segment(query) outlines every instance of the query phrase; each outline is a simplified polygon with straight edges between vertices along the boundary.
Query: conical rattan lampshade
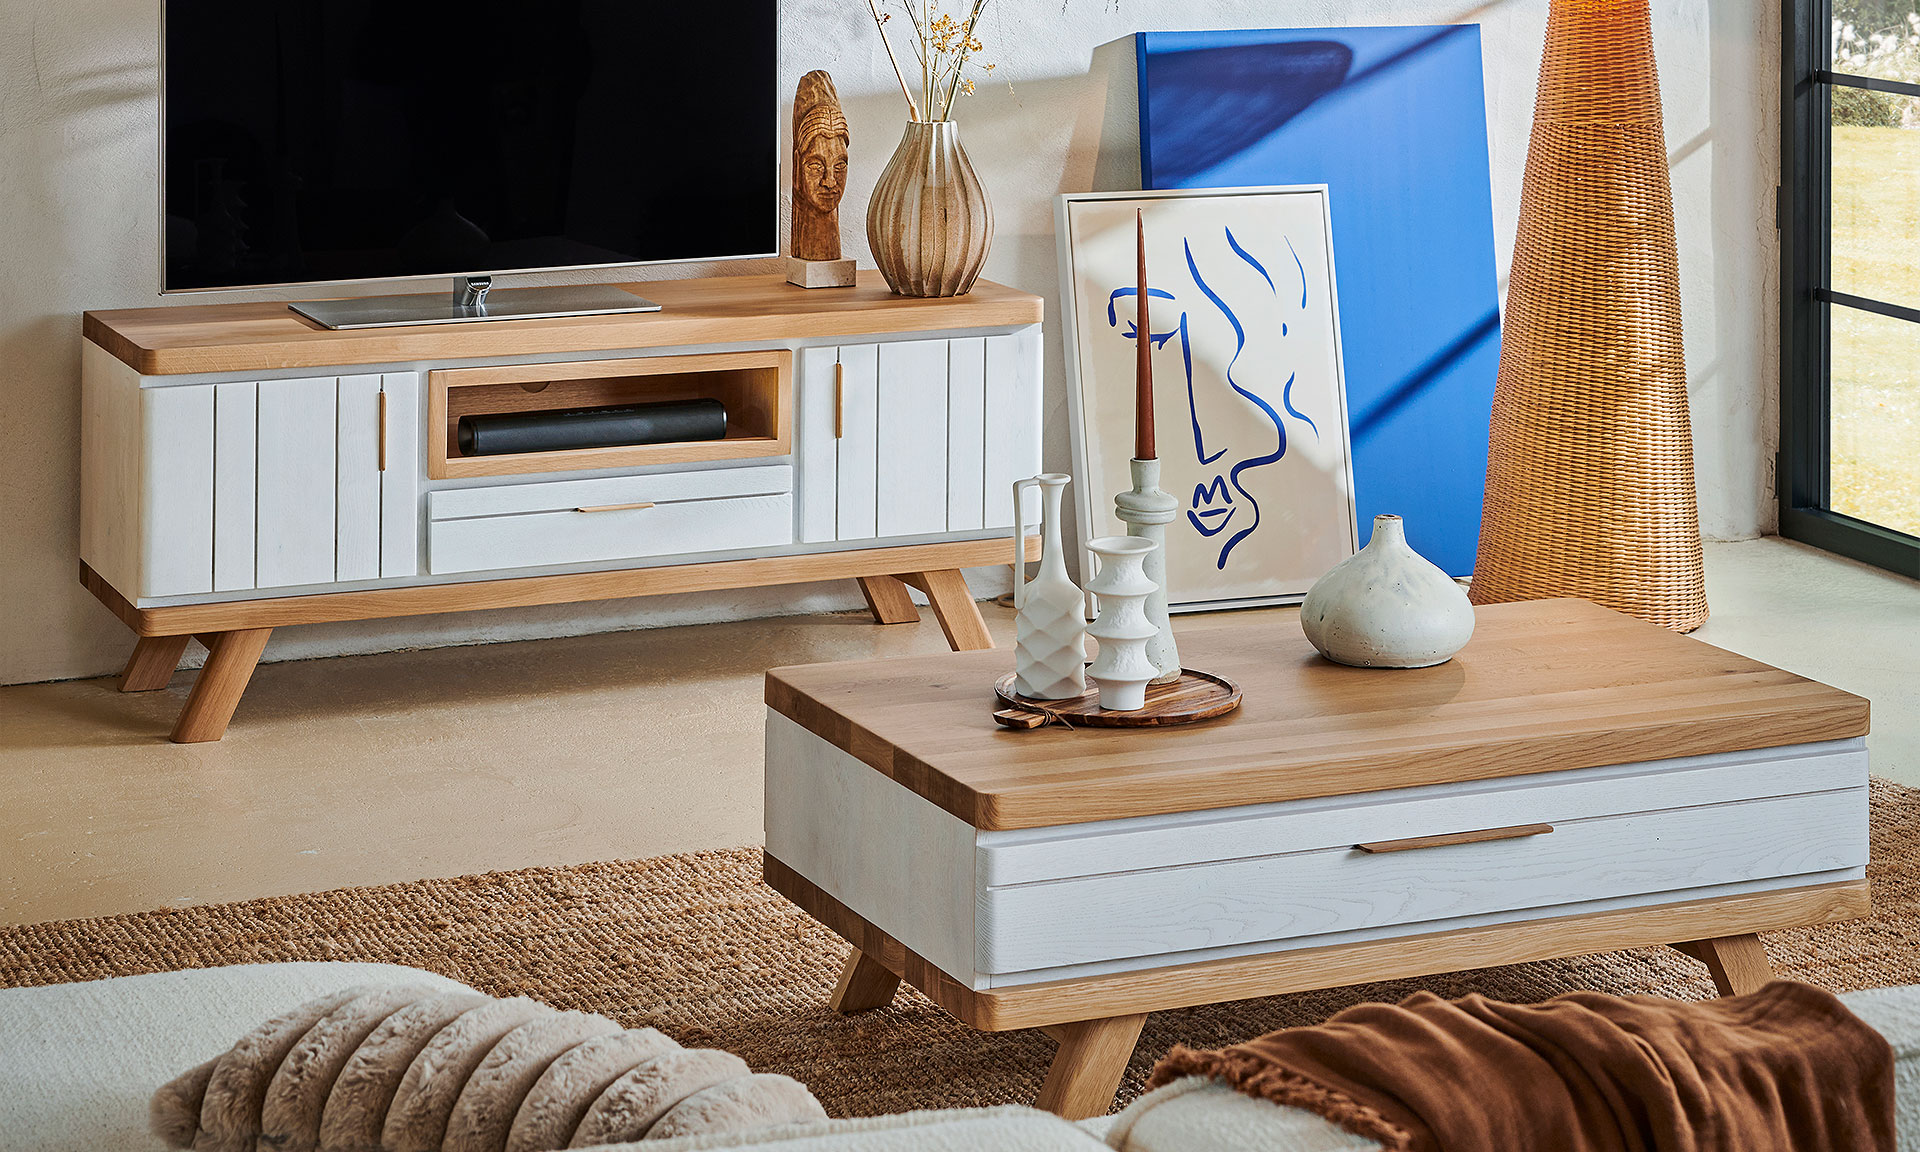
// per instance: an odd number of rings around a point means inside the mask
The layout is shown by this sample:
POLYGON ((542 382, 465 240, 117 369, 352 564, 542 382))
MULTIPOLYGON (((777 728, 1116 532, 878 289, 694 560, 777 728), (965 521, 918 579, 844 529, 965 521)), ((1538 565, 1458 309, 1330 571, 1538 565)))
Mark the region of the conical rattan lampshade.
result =
POLYGON ((1691 631, 1707 618, 1683 349, 1672 200, 1647 0, 1553 0, 1523 188, 1492 421, 1487 489, 1471 599, 1480 604, 1561 596, 1578 596, 1680 631, 1691 631))

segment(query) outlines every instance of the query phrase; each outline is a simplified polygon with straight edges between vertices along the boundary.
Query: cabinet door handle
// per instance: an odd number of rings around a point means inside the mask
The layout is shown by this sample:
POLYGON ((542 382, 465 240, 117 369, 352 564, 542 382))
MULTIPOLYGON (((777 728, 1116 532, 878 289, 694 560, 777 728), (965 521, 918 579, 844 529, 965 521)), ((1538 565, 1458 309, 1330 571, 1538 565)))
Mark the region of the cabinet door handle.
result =
POLYGON ((378 413, 378 438, 377 442, 378 470, 384 472, 388 467, 388 396, 383 390, 378 395, 377 403, 378 413))
POLYGON ((1547 824, 1524 825, 1386 841, 1354 844, 1354 848, 1364 853, 1379 854, 1453 845, 1523 838, 1547 834, 1554 831, 1554 826, 1547 824))
POLYGON ((834 435, 836 440, 843 438, 844 432, 845 371, 843 362, 835 361, 835 414, 834 435))
POLYGON ((579 513, 597 513, 630 510, 650 509, 656 506, 653 502, 634 502, 627 503, 597 506, 586 506, 578 507, 574 510, 579 513))

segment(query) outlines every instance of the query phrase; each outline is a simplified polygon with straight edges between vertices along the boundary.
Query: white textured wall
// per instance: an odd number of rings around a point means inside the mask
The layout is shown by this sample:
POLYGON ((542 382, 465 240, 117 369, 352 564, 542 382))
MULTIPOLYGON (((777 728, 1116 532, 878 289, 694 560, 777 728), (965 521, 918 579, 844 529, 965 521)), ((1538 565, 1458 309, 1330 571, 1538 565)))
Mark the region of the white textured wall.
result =
MULTIPOLYGON (((123 660, 130 638, 76 583, 80 314, 83 310, 151 305, 157 280, 156 107, 157 0, 0 0, 0 663, 0 683, 107 673, 123 660)), ((999 231, 987 275, 1049 297, 1048 464, 1067 463, 1051 199, 1058 191, 1137 187, 1132 33, 1136 30, 1480 21, 1484 29, 1499 267, 1508 262, 1547 0, 1498 0, 1473 6, 1439 0, 993 0, 983 35, 1000 70, 961 110, 964 138, 996 203, 999 231)), ((1777 7, 1748 0, 1654 0, 1674 172, 1704 528, 1711 538, 1744 538, 1770 529, 1775 361, 1772 190, 1777 182, 1777 7)), ((710 595, 288 630, 277 635, 268 658, 286 658, 856 606, 851 585, 710 595)), ((856 223, 899 130, 901 105, 861 0, 788 0, 784 14, 783 82, 819 66, 834 72, 856 136, 845 220, 856 223)), ((850 254, 867 256, 861 227, 849 226, 850 254)))

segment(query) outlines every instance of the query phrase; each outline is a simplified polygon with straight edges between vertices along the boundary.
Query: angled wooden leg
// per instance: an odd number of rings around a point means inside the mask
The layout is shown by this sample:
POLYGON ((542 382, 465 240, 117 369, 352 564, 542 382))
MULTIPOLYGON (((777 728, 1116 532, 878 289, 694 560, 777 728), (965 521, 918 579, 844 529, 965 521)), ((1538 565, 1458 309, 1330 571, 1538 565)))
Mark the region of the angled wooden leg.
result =
POLYGON ((893 576, 874 576, 857 578, 869 609, 877 623, 884 625, 919 622, 920 616, 905 584, 893 576))
POLYGON ((1706 965, 1721 996, 1740 995, 1758 990, 1774 979, 1764 948, 1756 935, 1752 933, 1674 944, 1676 949, 1700 961, 1706 965))
POLYGON ((1042 1086, 1035 1106, 1073 1121, 1107 1114, 1146 1020, 1146 1013, 1062 1025, 1046 1030, 1060 1042, 1060 1048, 1042 1086))
POLYGON ((851 949, 830 1000, 830 1007, 844 1014, 851 1014, 884 1007, 891 1003, 902 979, 857 948, 851 949))
POLYGON ((950 645, 956 651, 991 649, 995 644, 959 569, 903 574, 897 578, 926 594, 950 645))
POLYGON ((146 692, 166 688, 191 637, 184 635, 172 636, 140 636, 122 674, 118 688, 119 692, 146 692))
POLYGON ((224 632, 203 637, 213 641, 207 662, 200 672, 171 736, 173 743, 217 742, 223 736, 271 633, 271 629, 260 628, 224 632))

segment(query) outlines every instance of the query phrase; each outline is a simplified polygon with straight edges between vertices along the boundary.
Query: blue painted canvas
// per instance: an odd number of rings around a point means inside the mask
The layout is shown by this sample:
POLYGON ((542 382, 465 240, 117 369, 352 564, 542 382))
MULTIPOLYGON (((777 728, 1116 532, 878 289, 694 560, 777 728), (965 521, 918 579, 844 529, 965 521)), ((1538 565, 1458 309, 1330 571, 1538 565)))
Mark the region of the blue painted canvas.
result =
POLYGON ((1450 26, 1143 33, 1138 36, 1143 181, 1149 190, 1325 183, 1329 192, 1356 499, 1363 540, 1377 513, 1402 514, 1413 546, 1454 576, 1469 574, 1475 559, 1500 332, 1479 27, 1450 26))

